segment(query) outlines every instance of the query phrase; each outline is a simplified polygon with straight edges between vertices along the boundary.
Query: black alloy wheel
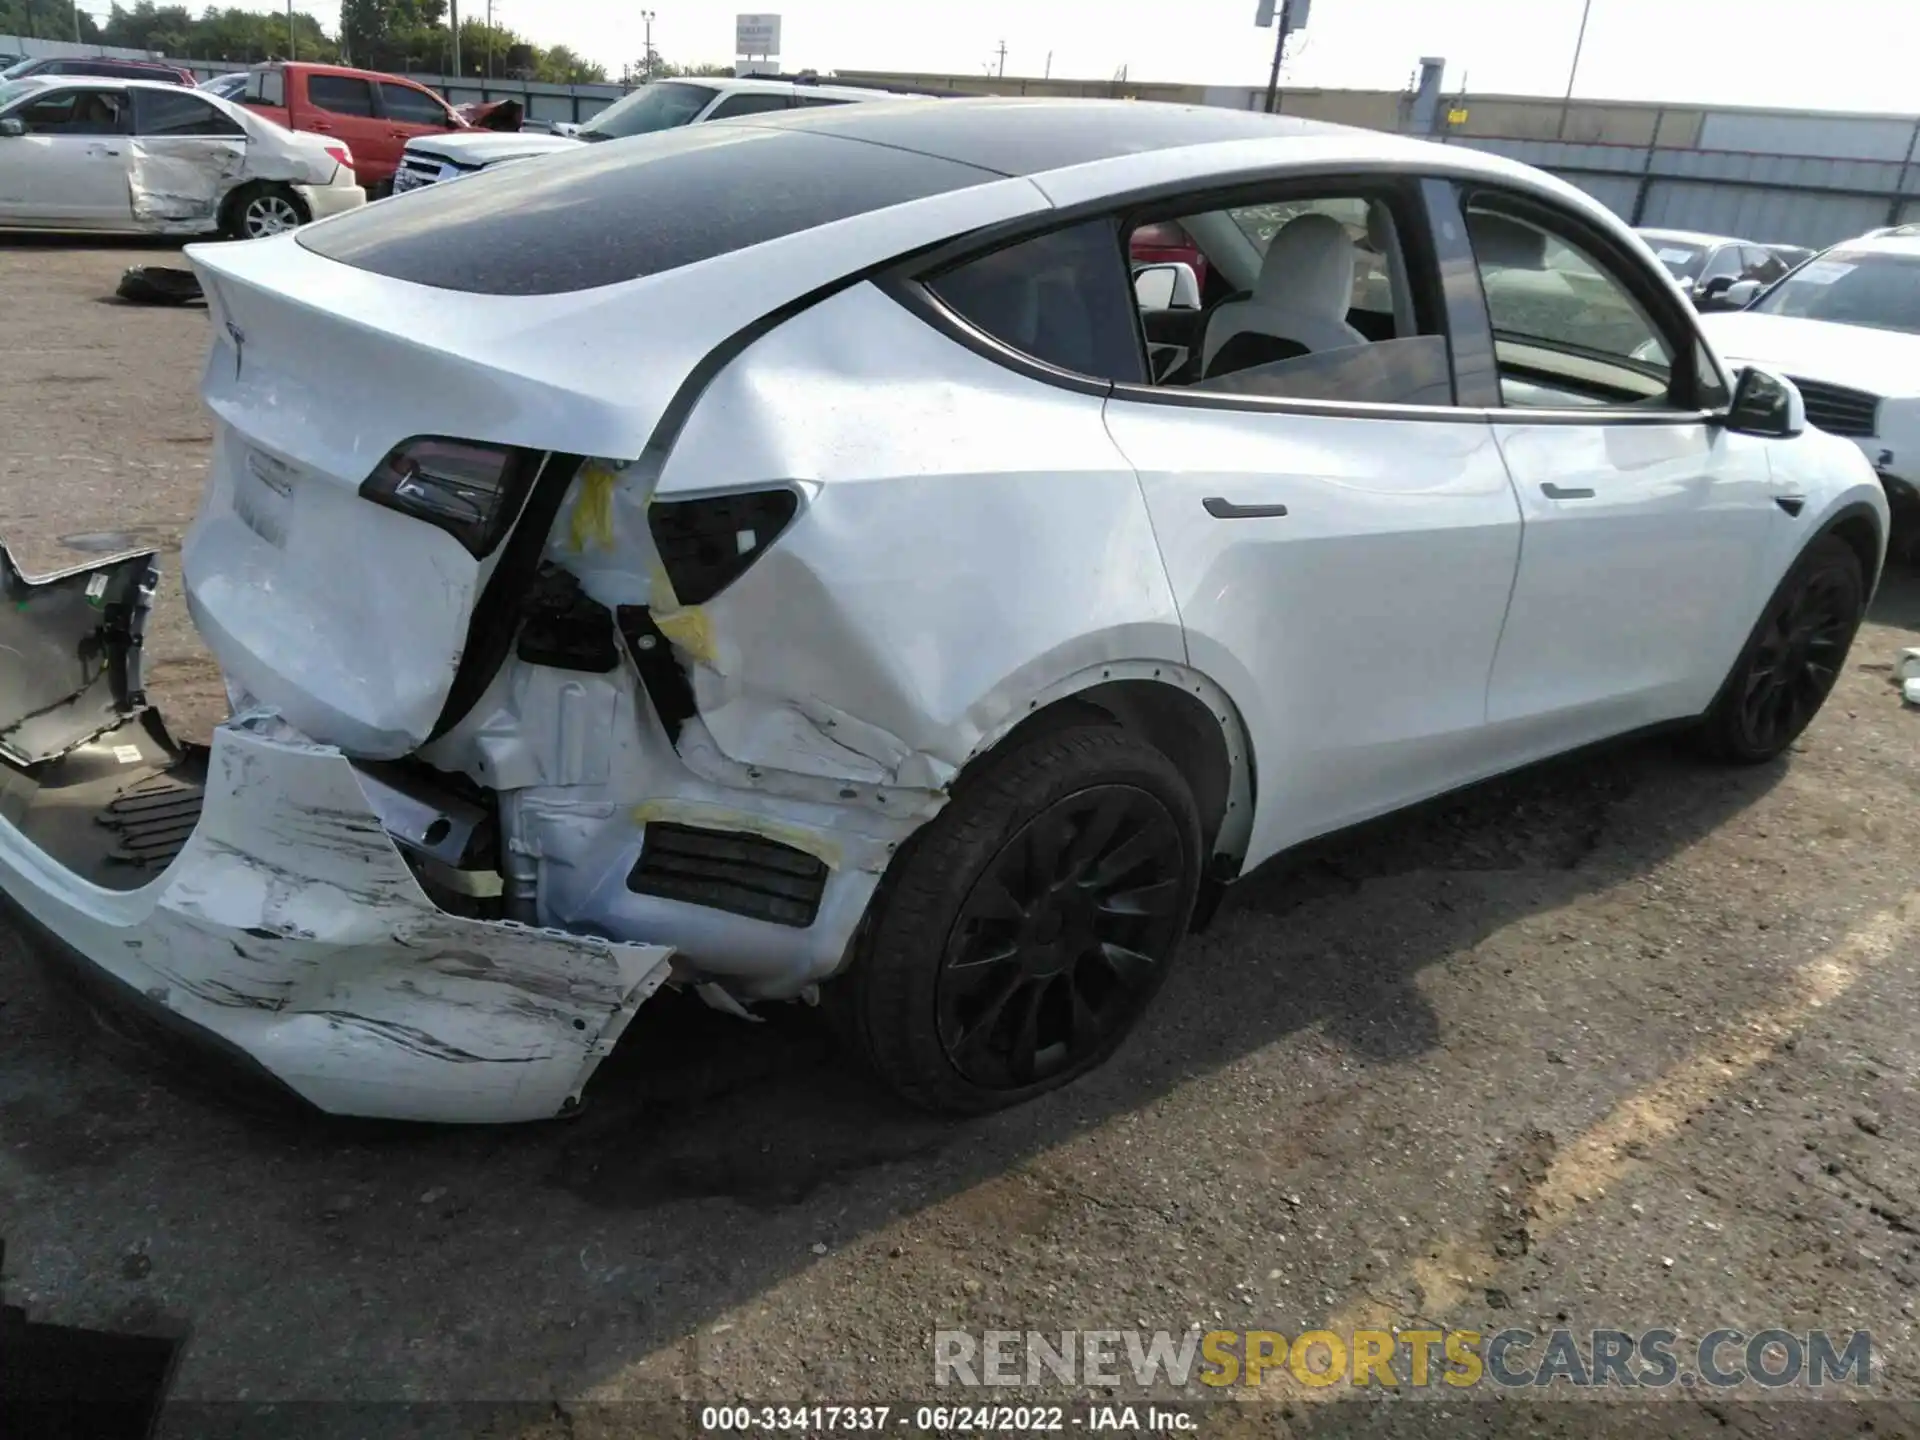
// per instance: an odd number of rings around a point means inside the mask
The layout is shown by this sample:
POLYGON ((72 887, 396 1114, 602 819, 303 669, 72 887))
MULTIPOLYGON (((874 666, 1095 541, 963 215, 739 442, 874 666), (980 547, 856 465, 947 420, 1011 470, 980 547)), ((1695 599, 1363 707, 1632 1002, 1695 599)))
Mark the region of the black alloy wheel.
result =
POLYGON ((1742 683, 1742 722, 1757 749, 1779 750, 1796 738, 1816 714, 1836 680, 1860 618, 1857 589, 1840 570, 1817 571, 1767 622, 1742 683))
POLYGON ((1837 681, 1865 611, 1866 584, 1860 559, 1847 542, 1828 534, 1810 544, 1772 596, 1698 732, 1703 746, 1714 757, 1739 763, 1760 763, 1784 752, 1813 720, 1837 681))
POLYGON ((1058 1087, 1102 1063, 1121 1043, 1169 972, 1196 902, 1205 848, 1199 812, 1179 765, 1143 738, 1094 711, 1075 710, 1011 739, 961 775, 945 808, 910 839, 893 861, 869 912, 848 974, 829 986, 823 1002, 881 1080, 913 1104, 948 1113, 976 1114, 1006 1107, 1058 1087))
POLYGON ((1057 801, 1021 828, 993 858, 970 891, 948 935, 937 987, 940 1040, 955 1068, 971 1083, 989 1090, 1019 1090, 1072 1069, 1132 1022, 1156 988, 1189 909, 1182 830, 1166 806, 1144 790, 1121 783, 1088 788, 1057 801))

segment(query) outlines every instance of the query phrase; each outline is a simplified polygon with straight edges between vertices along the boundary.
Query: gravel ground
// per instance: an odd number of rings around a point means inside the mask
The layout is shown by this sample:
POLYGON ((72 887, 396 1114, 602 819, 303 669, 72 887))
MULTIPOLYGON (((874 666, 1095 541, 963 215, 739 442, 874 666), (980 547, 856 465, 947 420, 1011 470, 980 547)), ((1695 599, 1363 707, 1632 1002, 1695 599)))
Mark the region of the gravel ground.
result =
MULTIPOLYGON (((1124 1386, 934 1390, 933 1331, 1448 1326, 1478 1329, 1871 1330, 1873 1385, 1759 1408, 1760 1391, 1674 1387, 1653 1405, 1476 1389, 1400 1404, 1328 1403, 1310 1386, 1160 1397, 1213 1435, 1920 1433, 1920 1365, 1913 1320, 1920 1242, 1920 888, 1920 716, 1900 708, 1889 664, 1920 628, 1920 576, 1891 575, 1832 702, 1786 764, 1729 773, 1649 742, 1558 763, 1325 844, 1238 886, 1213 931, 1190 943, 1149 1024, 1102 1074, 1017 1112, 959 1125, 906 1113, 877 1094, 801 1013, 751 1028, 668 998, 646 1006, 576 1121, 485 1133, 355 1125, 290 1116, 127 1046, 46 983, 22 939, 0 928, 0 1209, 9 1301, 58 1323, 192 1327, 166 1433, 668 1435, 697 1427, 699 1402, 1050 1402, 1080 1429, 1092 1404, 1148 1398, 1124 1386)), ((0 400, 0 517, 28 567, 75 563, 103 530, 146 536, 171 553, 195 506, 208 424, 194 399, 205 317, 107 303, 119 267, 160 253, 17 243, 0 248, 11 374, 0 400)), ((151 635, 152 688, 192 734, 219 717, 220 687, 168 581, 151 635)))

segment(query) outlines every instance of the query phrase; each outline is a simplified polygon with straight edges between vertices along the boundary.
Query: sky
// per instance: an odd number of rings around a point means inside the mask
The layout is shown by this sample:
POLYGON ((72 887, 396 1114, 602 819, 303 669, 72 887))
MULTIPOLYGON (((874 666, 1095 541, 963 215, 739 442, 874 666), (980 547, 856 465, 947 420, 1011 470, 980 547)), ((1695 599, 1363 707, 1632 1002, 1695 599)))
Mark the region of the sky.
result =
MULTIPOLYGON (((1006 44, 1005 73, 1106 79, 1125 66, 1131 79, 1264 85, 1271 60, 1272 32, 1254 26, 1255 0, 947 0, 760 0, 783 15, 783 67, 981 73, 999 65, 998 47, 1006 44)), ((1575 90, 1579 97, 1920 112, 1920 0, 1590 0, 1591 14, 1575 90)), ((1446 87, 1481 93, 1562 94, 1566 85, 1585 0, 1314 0, 1309 26, 1291 45, 1283 82, 1309 86, 1400 89, 1425 55, 1447 59, 1446 87)), ((624 0, 494 0, 494 18, 542 44, 568 44, 614 73, 643 53, 645 5, 624 0)), ((734 2, 654 0, 653 44, 664 59, 681 63, 732 60, 734 2)), ((330 29, 338 20, 335 0, 308 1, 330 29)), ((225 0, 259 10, 280 8, 285 0, 225 0)), ((486 0, 460 0, 463 15, 483 16, 486 0)))

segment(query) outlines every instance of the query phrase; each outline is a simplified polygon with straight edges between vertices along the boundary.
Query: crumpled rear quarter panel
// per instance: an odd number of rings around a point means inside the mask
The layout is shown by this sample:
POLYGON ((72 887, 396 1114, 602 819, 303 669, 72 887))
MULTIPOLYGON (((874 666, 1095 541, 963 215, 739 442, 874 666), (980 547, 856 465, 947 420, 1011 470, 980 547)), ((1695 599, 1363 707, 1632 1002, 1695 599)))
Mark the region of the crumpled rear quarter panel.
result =
POLYGON ((784 756, 756 739, 779 731, 755 723, 768 706, 794 705, 846 745, 880 761, 889 783, 940 788, 980 745, 1062 678, 1117 660, 1186 660, 1180 621, 1135 473, 1107 435, 1101 397, 1051 386, 999 366, 936 330, 868 282, 831 297, 773 331, 728 367, 701 398, 663 471, 659 500, 757 483, 797 482, 807 501, 795 522, 746 574, 671 630, 691 661, 700 717, 732 760, 783 769, 784 756))

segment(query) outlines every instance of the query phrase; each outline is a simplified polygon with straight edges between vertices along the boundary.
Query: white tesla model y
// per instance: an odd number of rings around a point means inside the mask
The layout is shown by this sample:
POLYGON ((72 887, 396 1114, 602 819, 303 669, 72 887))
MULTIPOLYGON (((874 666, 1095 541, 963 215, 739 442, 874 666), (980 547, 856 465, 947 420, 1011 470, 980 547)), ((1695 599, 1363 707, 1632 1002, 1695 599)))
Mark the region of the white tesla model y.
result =
POLYGON ((233 697, 209 752, 175 746, 141 693, 138 639, 155 572, 144 554, 34 581, 4 568, 0 887, 81 972, 153 1017, 208 1037, 326 1110, 444 1120, 521 1120, 566 1111, 647 996, 672 983, 733 1011, 795 998, 841 1004, 881 1077, 921 1104, 966 1112, 1016 1102, 1096 1066, 1133 1026, 1220 886, 1287 846, 1532 761, 1619 734, 1677 722, 1736 763, 1778 756, 1822 705, 1877 579, 1888 521, 1882 489, 1857 447, 1809 428, 1790 382, 1719 363, 1684 298, 1632 232, 1582 194, 1537 171, 1463 149, 1216 108, 991 100, 880 103, 691 127, 436 186, 269 241, 194 251, 213 322, 203 393, 218 422, 210 481, 182 554, 187 603, 233 697))

